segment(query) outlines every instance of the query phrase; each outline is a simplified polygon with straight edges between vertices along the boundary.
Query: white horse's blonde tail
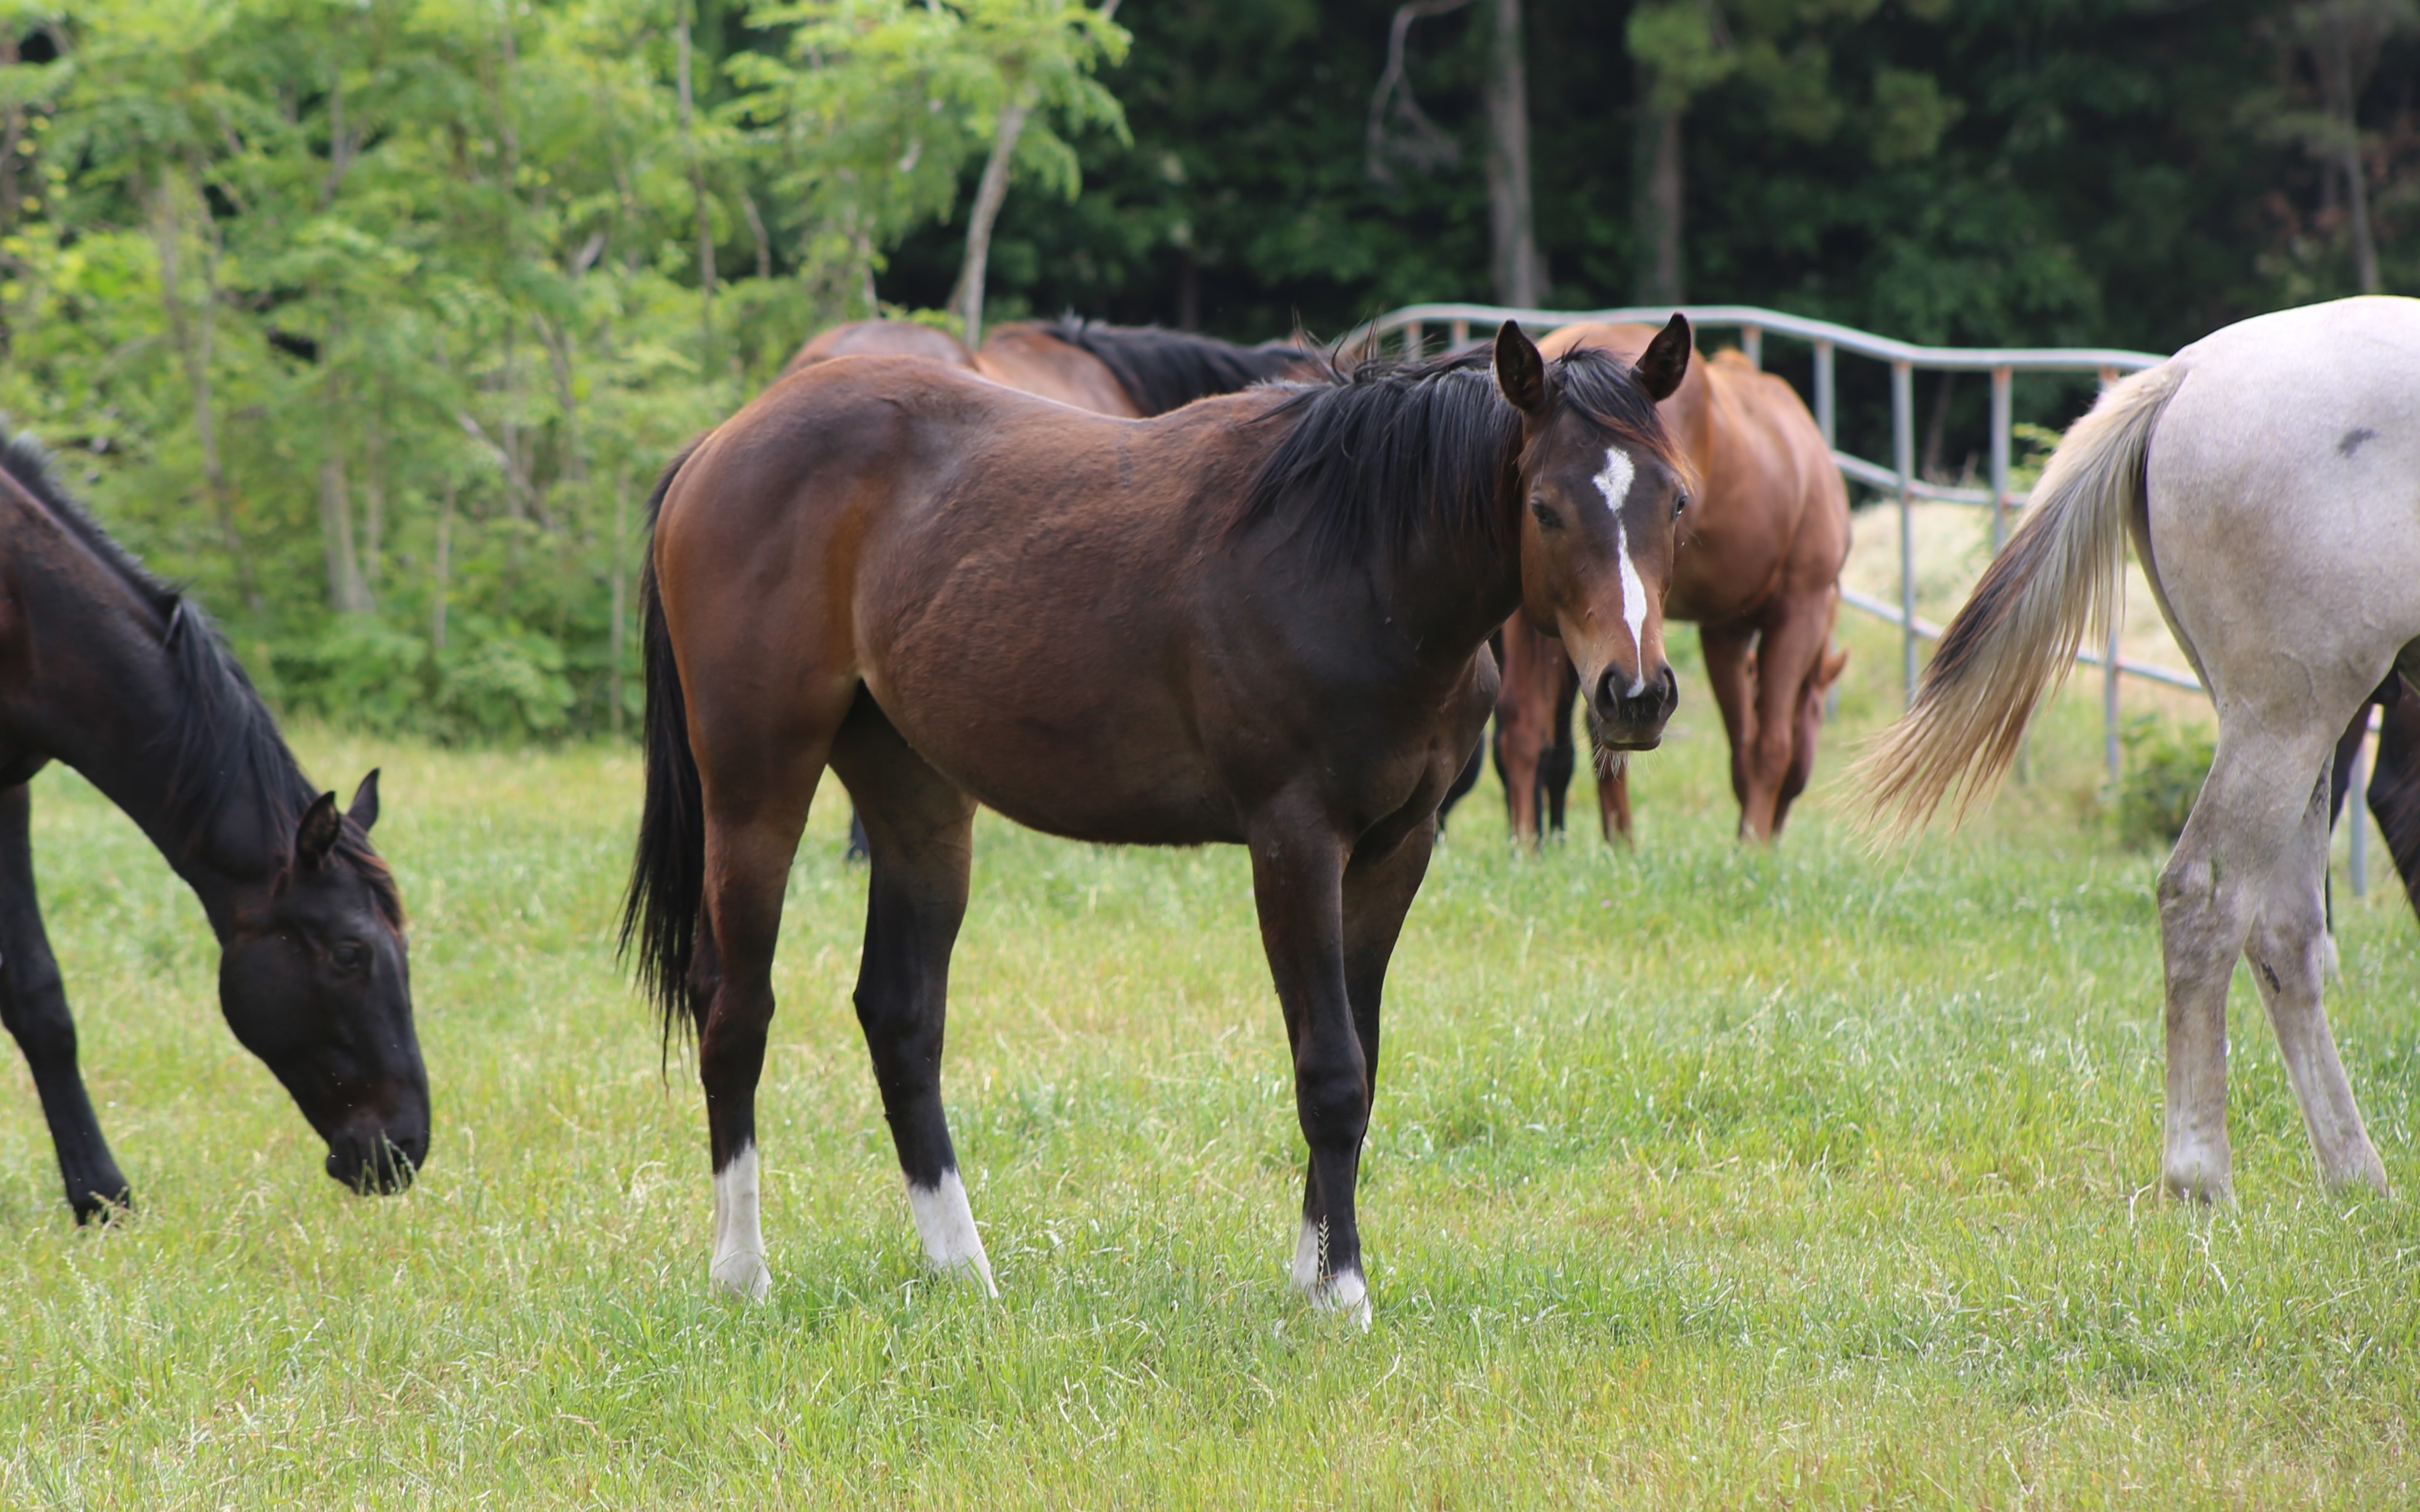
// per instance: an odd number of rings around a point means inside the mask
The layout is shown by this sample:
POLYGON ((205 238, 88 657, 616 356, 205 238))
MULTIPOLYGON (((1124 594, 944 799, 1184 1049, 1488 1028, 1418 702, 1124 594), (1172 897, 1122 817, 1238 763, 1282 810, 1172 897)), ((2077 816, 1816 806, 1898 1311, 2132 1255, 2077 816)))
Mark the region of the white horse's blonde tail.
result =
POLYGON ((1957 819, 1994 789, 2013 761, 2030 717, 2044 692, 2063 681, 2088 629, 2102 637, 2118 602, 2128 524, 2144 506, 2148 445, 2161 415, 2184 376, 2174 360, 2114 383, 2064 436, 2033 492, 2024 521, 1945 631, 1909 711, 1880 736, 1848 776, 1868 821, 1895 841, 1928 823, 1955 786, 1957 819))

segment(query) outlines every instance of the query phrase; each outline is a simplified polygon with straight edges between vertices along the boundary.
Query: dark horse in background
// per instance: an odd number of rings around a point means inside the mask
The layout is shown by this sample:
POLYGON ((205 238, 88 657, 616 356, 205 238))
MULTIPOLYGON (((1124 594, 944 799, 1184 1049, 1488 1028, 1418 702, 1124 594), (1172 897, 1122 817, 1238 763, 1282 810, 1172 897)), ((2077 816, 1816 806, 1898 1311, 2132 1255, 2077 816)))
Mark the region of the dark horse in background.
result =
POLYGON ((2360 742, 2367 728, 2371 705, 2381 707, 2381 726, 2372 772, 2365 795, 2416 916, 2420 916, 2420 690, 2398 673, 2391 673, 2354 717, 2338 743, 2331 767, 2331 825, 2341 814, 2360 742))
POLYGON ((75 1029, 39 909, 29 843, 30 779, 54 759, 77 770, 127 813, 197 895, 222 949, 219 983, 223 1011, 239 1040, 269 1065, 328 1147, 327 1174, 358 1190, 396 1191, 427 1156, 429 1099, 411 1016, 402 909, 389 872, 367 840, 379 810, 377 773, 368 774, 347 811, 306 780, 260 699, 206 617, 189 599, 151 579, 65 495, 28 440, 0 450, 0 1014, 27 1058, 54 1142, 69 1203, 81 1222, 130 1202, 130 1188, 104 1139, 78 1070, 75 1029))
POLYGON ((712 1279, 743 1297, 766 1294, 753 1104, 774 1007, 771 972, 786 879, 819 778, 829 765, 855 797, 872 844, 867 925, 855 1001, 926 1257, 990 1289, 990 1269, 957 1169, 939 1091, 948 968, 968 898, 976 805, 1046 832, 1096 842, 1248 847, 1264 947, 1287 1029, 1309 1164, 1293 1280, 1314 1306, 1369 1316, 1354 1193, 1374 1087, 1384 973, 1433 850, 1435 808, 1496 702, 1487 636, 1516 609, 1557 628, 1582 675, 1593 734, 1609 748, 1656 745, 1676 697, 1658 609, 1671 571, 1680 465, 1654 410, 1686 370, 1689 331, 1680 318, 1632 364, 1590 350, 1550 363, 1509 323, 1493 353, 1205 399, 1150 421, 1091 416, 926 361, 840 358, 780 382, 676 460, 657 491, 644 593, 647 696, 645 802, 623 932, 666 1024, 697 1031, 716 1194, 712 1279))
POLYGON ((1122 327, 1068 316, 1051 322, 1017 322, 996 327, 979 350, 970 351, 952 334, 912 322, 874 318, 830 328, 808 342, 784 368, 783 378, 830 358, 848 355, 915 356, 971 370, 1007 386, 1105 415, 1147 419, 1207 396, 1232 393, 1272 379, 1313 378, 1325 361, 1319 353, 1296 343, 1270 342, 1252 347, 1156 327, 1122 327))

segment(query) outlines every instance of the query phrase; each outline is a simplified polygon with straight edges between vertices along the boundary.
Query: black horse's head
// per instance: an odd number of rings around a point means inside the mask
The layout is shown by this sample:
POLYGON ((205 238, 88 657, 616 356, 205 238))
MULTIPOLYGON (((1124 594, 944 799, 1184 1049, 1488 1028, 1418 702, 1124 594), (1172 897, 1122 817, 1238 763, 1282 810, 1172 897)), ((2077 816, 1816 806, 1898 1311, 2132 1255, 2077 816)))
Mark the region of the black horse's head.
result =
POLYGON ((1497 386, 1526 420, 1520 475, 1525 488, 1520 555, 1524 608, 1537 628, 1560 638, 1578 674, 1591 734, 1603 748, 1641 749, 1656 747, 1677 702, 1677 683, 1663 646, 1663 603, 1674 568, 1676 522, 1687 501, 1683 466, 1660 423, 1654 405, 1677 390, 1689 362, 1692 333, 1677 314, 1633 365, 1582 348, 1548 365, 1514 322, 1501 327, 1493 359, 1497 386))
POLYGON ((296 821, 290 862, 280 875, 236 912, 224 937, 220 979, 222 1008, 237 1038, 270 1067, 328 1146, 327 1173, 358 1191, 395 1192, 407 1185, 427 1154, 430 1126, 428 1087, 413 1026, 404 921, 391 877, 366 840, 380 811, 376 771, 363 781, 349 810, 339 811, 333 792, 318 796, 296 821))

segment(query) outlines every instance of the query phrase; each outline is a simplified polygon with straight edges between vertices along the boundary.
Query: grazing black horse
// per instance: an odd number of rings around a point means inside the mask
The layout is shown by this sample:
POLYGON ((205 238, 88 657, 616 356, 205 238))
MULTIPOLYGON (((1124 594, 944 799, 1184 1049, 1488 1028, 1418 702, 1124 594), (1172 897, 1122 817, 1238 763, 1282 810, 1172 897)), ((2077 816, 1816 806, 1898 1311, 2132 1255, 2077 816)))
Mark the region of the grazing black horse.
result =
POLYGON ((379 811, 377 772, 366 777, 347 811, 306 781, 266 707, 201 610, 146 573, 55 485, 38 448, 22 437, 0 452, 0 1015, 26 1056, 54 1142, 68 1200, 80 1223, 129 1203, 130 1188, 103 1138, 77 1067, 75 1030, 38 906, 29 841, 30 779, 53 759, 76 769, 126 811, 197 895, 221 945, 221 1007, 239 1040, 269 1065, 328 1147, 327 1174, 358 1190, 398 1190, 427 1154, 429 1095, 412 1023, 402 909, 390 874, 366 838, 379 811))
POLYGON ((2352 764, 2373 704, 2381 708, 2381 729, 2373 768, 2365 795, 2416 915, 2420 915, 2420 692, 2398 673, 2392 672, 2361 708, 2338 743, 2331 772, 2331 825, 2340 815, 2348 792, 2352 764))

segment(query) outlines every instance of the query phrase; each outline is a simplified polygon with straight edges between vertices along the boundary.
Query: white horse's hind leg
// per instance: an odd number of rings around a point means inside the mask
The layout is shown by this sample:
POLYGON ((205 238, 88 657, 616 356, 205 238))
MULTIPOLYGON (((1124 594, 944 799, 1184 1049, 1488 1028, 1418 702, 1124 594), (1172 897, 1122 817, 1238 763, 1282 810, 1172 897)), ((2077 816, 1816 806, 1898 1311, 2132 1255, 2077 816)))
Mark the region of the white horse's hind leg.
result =
POLYGON ((2327 736, 2279 740, 2257 719, 2224 722, 2216 760, 2158 886, 2166 985, 2166 1093, 2163 1182, 2176 1195, 2214 1202, 2231 1199, 2231 1159, 2226 1119, 2226 997, 2233 966, 2268 899, 2271 875, 2296 840, 2313 781, 2324 761, 2327 736))
POLYGON ((2273 872, 2244 951, 2277 1035, 2288 1078, 2302 1108, 2322 1180, 2332 1186, 2365 1185, 2383 1193, 2387 1185, 2381 1162, 2371 1143, 2343 1070, 2320 997, 2328 953, 2322 888, 2328 840, 2328 790, 2324 778, 2314 791, 2292 843, 2273 872))

